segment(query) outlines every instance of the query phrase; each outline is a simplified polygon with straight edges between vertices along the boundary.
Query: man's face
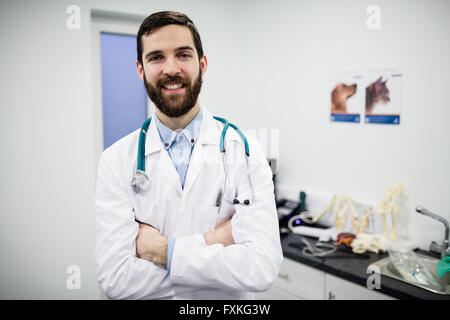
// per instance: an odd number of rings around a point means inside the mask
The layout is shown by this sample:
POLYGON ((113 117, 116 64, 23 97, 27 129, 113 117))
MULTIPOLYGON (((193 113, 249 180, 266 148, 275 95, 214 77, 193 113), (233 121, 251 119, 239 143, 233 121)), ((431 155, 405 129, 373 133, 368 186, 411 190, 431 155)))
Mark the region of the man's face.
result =
POLYGON ((169 117, 179 117, 189 112, 195 105, 201 89, 202 81, 202 75, 206 70, 207 65, 205 56, 199 61, 191 32, 187 27, 176 25, 168 25, 157 30, 148 35, 142 37, 143 52, 142 57, 143 65, 141 66, 137 61, 138 74, 145 84, 149 97, 160 111, 169 117))

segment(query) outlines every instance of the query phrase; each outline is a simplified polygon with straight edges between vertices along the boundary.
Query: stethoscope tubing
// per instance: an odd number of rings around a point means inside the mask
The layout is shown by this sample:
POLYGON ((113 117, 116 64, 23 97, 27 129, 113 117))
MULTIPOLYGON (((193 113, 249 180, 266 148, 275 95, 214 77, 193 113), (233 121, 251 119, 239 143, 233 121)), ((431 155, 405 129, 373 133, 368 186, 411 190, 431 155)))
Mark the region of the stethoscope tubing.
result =
MULTIPOLYGON (((231 127, 239 134, 244 144, 246 159, 248 181, 251 194, 251 199, 247 199, 243 201, 239 200, 236 193, 236 187, 233 202, 223 197, 225 201, 231 204, 236 204, 249 205, 253 203, 255 197, 254 195, 254 191, 249 172, 249 162, 250 152, 247 138, 239 128, 224 118, 213 116, 214 119, 224 124, 221 135, 220 142, 220 150, 222 154, 222 161, 224 166, 225 176, 223 189, 225 194, 228 171, 225 164, 226 159, 225 158, 226 151, 225 146, 225 139, 228 128, 231 127)), ((145 145, 147 133, 152 119, 150 116, 142 125, 139 135, 138 145, 137 166, 136 173, 132 180, 132 188, 137 193, 145 193, 149 189, 143 188, 142 181, 145 180, 149 186, 149 178, 145 171, 145 145)))

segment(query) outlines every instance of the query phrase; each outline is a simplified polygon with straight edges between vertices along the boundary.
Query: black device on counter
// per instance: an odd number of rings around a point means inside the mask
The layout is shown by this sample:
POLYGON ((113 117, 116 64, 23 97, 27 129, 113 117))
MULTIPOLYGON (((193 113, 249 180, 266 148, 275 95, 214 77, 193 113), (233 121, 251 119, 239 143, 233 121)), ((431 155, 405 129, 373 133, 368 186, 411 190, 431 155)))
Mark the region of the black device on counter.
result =
MULTIPOLYGON (((289 214, 282 214, 278 213, 279 223, 280 234, 286 234, 290 232, 288 226, 288 222, 292 217, 301 213, 302 212, 307 211, 306 204, 306 193, 302 191, 299 194, 299 202, 295 202, 284 199, 279 200, 276 204, 277 206, 277 211, 286 210, 290 210, 289 214)), ((302 219, 297 219, 295 224, 299 225, 303 223, 302 219)))
POLYGON ((327 226, 312 222, 312 218, 310 214, 308 214, 306 204, 306 193, 302 191, 299 194, 299 202, 295 202, 284 199, 282 199, 276 202, 279 222, 279 226, 280 234, 283 235, 287 234, 291 232, 288 226, 289 220, 294 216, 299 215, 303 212, 306 213, 301 215, 291 223, 293 227, 304 225, 309 227, 313 227, 322 229, 327 228, 327 226), (284 211, 284 214, 281 212, 284 211))

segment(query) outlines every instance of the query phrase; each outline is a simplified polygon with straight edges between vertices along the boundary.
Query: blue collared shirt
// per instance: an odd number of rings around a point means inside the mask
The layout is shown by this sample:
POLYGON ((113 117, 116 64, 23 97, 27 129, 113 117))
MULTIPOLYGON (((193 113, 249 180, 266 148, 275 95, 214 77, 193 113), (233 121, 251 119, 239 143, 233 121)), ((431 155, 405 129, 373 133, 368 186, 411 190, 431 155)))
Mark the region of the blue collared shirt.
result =
MULTIPOLYGON (((180 132, 173 131, 167 127, 159 120, 157 116, 154 117, 159 134, 164 147, 167 151, 171 159, 180 178, 180 181, 183 188, 185 181, 191 154, 198 137, 203 113, 202 108, 200 108, 199 112, 189 124, 180 132)), ((176 238, 168 238, 167 255, 167 269, 170 274, 170 269, 173 250, 175 244, 176 238)))

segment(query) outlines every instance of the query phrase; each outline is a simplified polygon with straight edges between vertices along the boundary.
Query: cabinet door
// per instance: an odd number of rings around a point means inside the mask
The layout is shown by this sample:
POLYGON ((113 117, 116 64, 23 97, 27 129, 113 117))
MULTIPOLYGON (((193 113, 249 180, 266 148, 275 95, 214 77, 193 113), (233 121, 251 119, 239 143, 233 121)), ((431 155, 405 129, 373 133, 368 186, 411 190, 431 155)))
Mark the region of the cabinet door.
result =
POLYGON ((301 298, 279 288, 275 286, 272 286, 268 291, 257 293, 255 293, 255 298, 259 300, 302 300, 301 298))
POLYGON ((285 258, 283 261, 277 280, 274 285, 276 287, 291 294, 303 299, 314 299, 319 300, 324 299, 325 277, 324 272, 318 270, 295 261, 285 258))
POLYGON ((325 274, 325 299, 332 300, 336 299, 337 300, 396 300, 392 297, 379 292, 375 289, 371 290, 365 287, 340 278, 334 276, 329 274, 325 274))

